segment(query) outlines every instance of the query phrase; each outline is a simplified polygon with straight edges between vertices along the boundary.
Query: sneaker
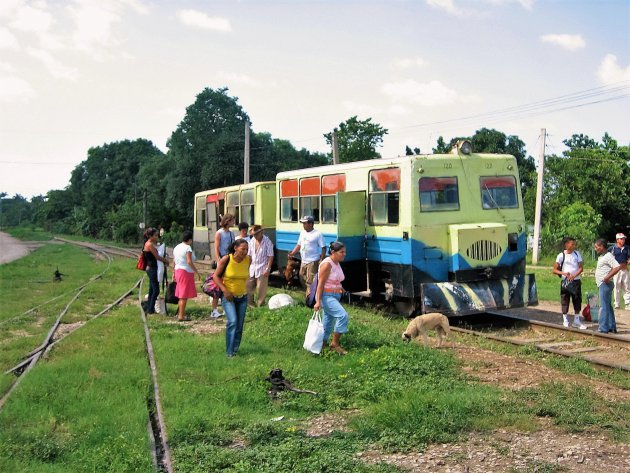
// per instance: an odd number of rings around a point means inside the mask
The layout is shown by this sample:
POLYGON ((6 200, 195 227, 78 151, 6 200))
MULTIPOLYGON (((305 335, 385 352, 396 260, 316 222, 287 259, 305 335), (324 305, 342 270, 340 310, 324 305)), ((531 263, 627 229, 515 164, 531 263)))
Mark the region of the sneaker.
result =
POLYGON ((211 314, 211 318, 219 318, 222 314, 216 309, 215 308, 211 314))
POLYGON ((563 314, 563 326, 565 327, 569 327, 569 319, 567 314, 563 314))
POLYGON ((573 324, 572 325, 572 326, 581 330, 583 330, 587 329, 587 326, 586 325, 582 323, 581 317, 579 315, 575 315, 573 324))

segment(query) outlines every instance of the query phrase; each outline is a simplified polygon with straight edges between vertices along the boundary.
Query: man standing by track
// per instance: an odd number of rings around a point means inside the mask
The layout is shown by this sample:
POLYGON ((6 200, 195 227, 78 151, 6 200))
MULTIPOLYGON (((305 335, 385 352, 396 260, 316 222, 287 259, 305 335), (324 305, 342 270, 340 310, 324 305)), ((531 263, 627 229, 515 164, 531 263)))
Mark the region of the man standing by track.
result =
POLYGON ((300 251, 301 261, 299 276, 302 286, 306 288, 306 295, 309 295, 310 286, 318 270, 319 264, 324 258, 326 254, 326 249, 323 237, 321 233, 314 229, 314 218, 311 216, 304 216, 300 221, 303 225, 303 229, 300 233, 296 246, 288 255, 290 258, 300 251))
POLYGON ((621 268, 614 277, 614 287, 613 291, 614 299, 614 309, 620 309, 621 301, 621 297, 623 297, 625 309, 630 309, 630 285, 628 269, 627 265, 630 260, 630 249, 626 244, 626 235, 622 233, 616 233, 616 244, 612 247, 610 251, 620 265, 621 268))

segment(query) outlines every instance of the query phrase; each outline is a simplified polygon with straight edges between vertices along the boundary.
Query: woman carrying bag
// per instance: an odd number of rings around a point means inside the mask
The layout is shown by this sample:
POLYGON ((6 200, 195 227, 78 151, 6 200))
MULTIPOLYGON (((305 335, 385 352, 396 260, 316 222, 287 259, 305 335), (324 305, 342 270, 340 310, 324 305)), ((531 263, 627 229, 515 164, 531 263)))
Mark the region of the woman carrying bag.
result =
POLYGON ((143 248, 143 253, 146 264, 146 270, 149 280, 149 286, 148 299, 146 309, 146 314, 155 314, 155 305, 160 291, 159 287, 157 262, 159 261, 163 262, 165 266, 168 266, 168 259, 159 255, 156 244, 159 237, 158 230, 150 227, 144 232, 144 238, 145 242, 143 248))
POLYGON ((248 254, 248 242, 243 239, 238 239, 231 246, 228 254, 222 257, 213 276, 215 284, 221 289, 223 296, 221 300, 227 321, 226 328, 226 353, 228 357, 233 357, 238 351, 242 336, 247 306, 247 299, 246 282, 249 276, 249 268, 251 260, 248 254))
POLYGON ((341 283, 345 278, 343 271, 340 264, 344 259, 346 255, 346 248, 344 244, 336 240, 329 245, 329 256, 320 263, 318 273, 318 280, 316 298, 315 304, 313 308, 317 311, 321 307, 323 311, 322 323, 324 327, 324 344, 326 344, 332 331, 332 340, 329 345, 329 348, 341 355, 348 353, 340 346, 340 336, 348 331, 348 314, 340 303, 341 296, 344 291, 341 283))

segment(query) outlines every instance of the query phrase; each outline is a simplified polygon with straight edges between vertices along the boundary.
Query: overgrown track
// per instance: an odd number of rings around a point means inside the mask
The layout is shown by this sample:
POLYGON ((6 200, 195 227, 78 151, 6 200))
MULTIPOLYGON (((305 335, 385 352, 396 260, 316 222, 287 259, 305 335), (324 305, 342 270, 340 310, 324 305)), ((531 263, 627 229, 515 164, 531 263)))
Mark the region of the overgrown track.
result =
POLYGON ((578 358, 599 366, 626 371, 630 371, 630 338, 613 334, 603 334, 588 330, 580 330, 542 321, 529 319, 521 316, 509 316, 503 311, 499 313, 486 315, 502 317, 501 328, 471 329, 451 326, 451 330, 461 333, 481 337, 495 341, 522 346, 529 346, 541 351, 563 356, 578 358))
MULTIPOLYGON (((168 439, 160 397, 157 366, 156 364, 146 315, 142 307, 143 295, 142 287, 144 279, 144 274, 134 286, 123 298, 130 294, 139 285, 138 298, 141 318, 143 322, 145 341, 145 347, 152 380, 152 389, 147 395, 147 407, 149 419, 148 429, 152 439, 153 457, 156 468, 159 472, 173 473, 170 449, 168 445, 168 439)), ((94 251, 98 251, 129 258, 137 258, 139 252, 118 247, 100 244, 96 244, 60 239, 62 241, 84 247, 94 251)))
MULTIPOLYGON (((66 306, 59 314, 50 328, 42 343, 36 348, 25 355, 22 361, 5 372, 4 374, 14 373, 17 377, 11 385, 9 389, 0 400, 0 410, 24 377, 51 348, 63 338, 85 325, 85 324, 75 326, 72 330, 67 331, 62 337, 55 338, 63 317, 68 311, 71 306, 88 286, 105 275, 111 266, 112 260, 111 255, 102 249, 79 244, 104 255, 108 261, 107 267, 100 273, 94 276, 86 283, 73 290, 28 310, 22 314, 3 321, 3 324, 13 321, 35 312, 36 309, 61 297, 64 295, 73 294, 66 306)), ((91 318, 88 322, 103 315, 121 302, 124 298, 128 297, 141 282, 140 278, 135 285, 109 305, 102 311, 91 318)), ((68 241, 70 244, 75 242, 68 241)))

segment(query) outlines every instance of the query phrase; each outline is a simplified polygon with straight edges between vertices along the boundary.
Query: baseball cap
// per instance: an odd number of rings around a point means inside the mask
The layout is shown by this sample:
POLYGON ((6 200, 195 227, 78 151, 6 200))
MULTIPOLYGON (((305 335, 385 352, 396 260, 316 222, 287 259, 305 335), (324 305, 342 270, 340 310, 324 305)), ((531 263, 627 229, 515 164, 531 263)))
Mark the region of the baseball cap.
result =
POLYGON ((626 237, 626 235, 622 233, 617 233, 616 235, 616 239, 625 239, 626 237))
POLYGON ((314 218, 311 216, 303 216, 299 221, 302 223, 314 223, 314 218))

